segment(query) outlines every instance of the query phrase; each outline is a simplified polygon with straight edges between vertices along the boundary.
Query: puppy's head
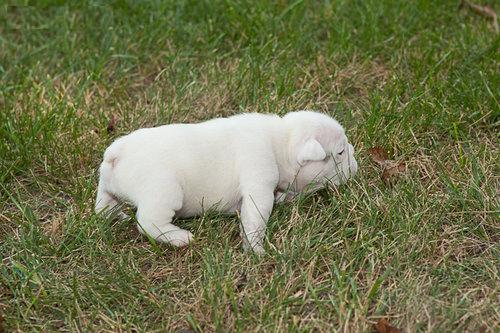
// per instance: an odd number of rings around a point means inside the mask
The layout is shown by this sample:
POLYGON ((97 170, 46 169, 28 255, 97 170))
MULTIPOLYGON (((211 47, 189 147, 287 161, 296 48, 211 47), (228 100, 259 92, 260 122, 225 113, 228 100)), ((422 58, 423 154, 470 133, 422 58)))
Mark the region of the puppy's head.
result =
POLYGON ((289 134, 289 157, 298 169, 294 183, 295 190, 300 191, 322 187, 328 184, 338 185, 343 184, 357 172, 358 165, 354 157, 354 148, 348 141, 343 128, 339 123, 327 115, 310 111, 289 112, 284 118, 289 134))

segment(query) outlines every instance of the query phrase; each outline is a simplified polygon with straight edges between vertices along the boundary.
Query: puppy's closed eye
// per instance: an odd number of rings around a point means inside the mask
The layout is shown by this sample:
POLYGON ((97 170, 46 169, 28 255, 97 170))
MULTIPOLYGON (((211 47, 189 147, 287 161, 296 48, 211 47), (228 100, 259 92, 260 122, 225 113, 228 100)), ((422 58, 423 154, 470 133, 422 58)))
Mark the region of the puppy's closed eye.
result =
POLYGON ((344 153, 345 149, 342 150, 342 151, 338 153, 338 155, 342 155, 344 153))

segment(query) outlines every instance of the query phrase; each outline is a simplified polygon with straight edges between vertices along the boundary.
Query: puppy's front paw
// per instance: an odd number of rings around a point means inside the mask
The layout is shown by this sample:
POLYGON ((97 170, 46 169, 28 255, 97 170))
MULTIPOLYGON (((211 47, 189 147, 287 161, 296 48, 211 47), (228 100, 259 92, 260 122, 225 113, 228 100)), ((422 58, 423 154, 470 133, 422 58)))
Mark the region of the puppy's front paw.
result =
POLYGON ((260 244, 258 244, 254 246, 253 245, 252 250, 253 252, 258 255, 262 255, 266 253, 265 252, 264 247, 260 244))
POLYGON ((163 235, 167 238, 167 241, 172 245, 178 247, 182 247, 188 245, 194 238, 193 234, 190 232, 186 230, 175 230, 177 231, 172 231, 167 234, 163 235))
POLYGON ((251 245, 246 242, 245 241, 243 245, 243 249, 246 253, 247 252, 251 251, 258 255, 262 255, 266 253, 265 252, 263 245, 259 243, 257 244, 251 245))

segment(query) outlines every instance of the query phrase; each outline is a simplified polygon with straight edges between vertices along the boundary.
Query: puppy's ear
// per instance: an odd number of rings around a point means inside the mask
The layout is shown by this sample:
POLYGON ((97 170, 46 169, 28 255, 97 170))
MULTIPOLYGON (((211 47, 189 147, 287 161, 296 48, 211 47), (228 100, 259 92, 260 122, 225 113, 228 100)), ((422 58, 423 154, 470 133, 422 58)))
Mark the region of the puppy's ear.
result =
POLYGON ((299 150, 297 158, 299 164, 302 165, 309 161, 319 161, 325 159, 326 155, 325 151, 321 145, 317 140, 313 139, 308 139, 299 150))

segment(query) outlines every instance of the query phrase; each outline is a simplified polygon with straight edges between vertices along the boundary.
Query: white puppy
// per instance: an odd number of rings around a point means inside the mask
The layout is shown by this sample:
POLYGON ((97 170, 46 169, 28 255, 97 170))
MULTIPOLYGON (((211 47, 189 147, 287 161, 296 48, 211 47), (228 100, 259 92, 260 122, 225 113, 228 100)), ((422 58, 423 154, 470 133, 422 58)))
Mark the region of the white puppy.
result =
MULTIPOLYGON (((272 210, 275 198, 283 198, 286 193, 295 193, 318 188, 330 183, 340 185, 357 172, 357 167, 353 147, 348 141, 343 128, 338 122, 326 115, 310 111, 290 112, 282 118, 276 115, 251 113, 216 119, 196 124, 175 124, 138 130, 118 139, 107 148, 100 169, 100 178, 95 208, 97 212, 108 211, 118 204, 118 199, 126 201, 137 207, 137 217, 139 230, 157 240, 180 246, 188 244, 194 237, 191 233, 172 224, 173 217, 190 217, 201 214, 205 209, 214 208, 225 213, 241 212, 241 231, 245 248, 262 254, 266 223, 272 210)), ((128 218, 124 213, 119 213, 122 218, 128 218)))

